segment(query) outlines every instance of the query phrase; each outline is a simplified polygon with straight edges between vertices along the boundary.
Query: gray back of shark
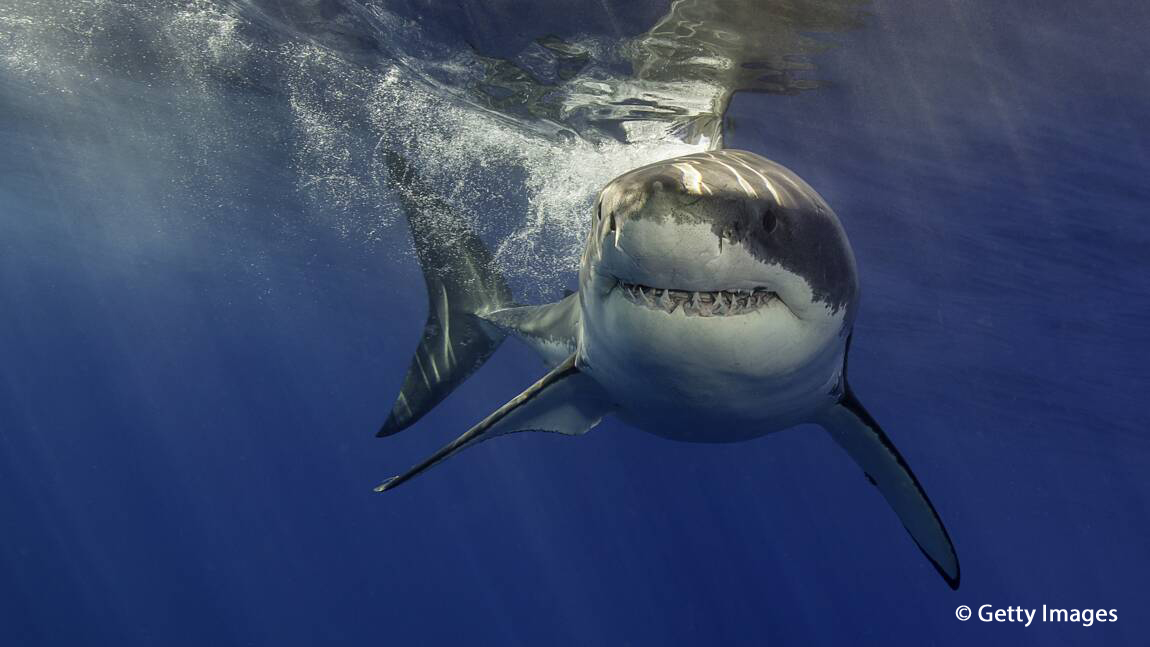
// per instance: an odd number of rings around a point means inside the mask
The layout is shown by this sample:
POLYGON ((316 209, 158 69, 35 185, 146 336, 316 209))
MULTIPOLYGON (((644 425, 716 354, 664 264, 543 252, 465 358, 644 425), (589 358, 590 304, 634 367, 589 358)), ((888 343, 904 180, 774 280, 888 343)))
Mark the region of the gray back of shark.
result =
POLYGON ((951 540, 931 502, 899 451, 858 400, 847 382, 846 361, 858 297, 856 262, 840 222, 823 198, 789 169, 747 151, 721 150, 675 158, 633 170, 613 180, 598 195, 580 268, 579 291, 553 304, 515 307, 482 242, 462 225, 431 227, 425 221, 450 213, 403 160, 393 155, 388 164, 405 206, 429 288, 429 321, 401 392, 380 435, 395 433, 415 422, 481 366, 508 333, 533 347, 551 369, 541 379, 424 461, 376 488, 381 491, 393 488, 466 447, 496 436, 523 431, 547 431, 581 436, 611 414, 648 433, 689 442, 739 442, 808 422, 820 425, 852 457, 898 515, 914 541, 952 588, 959 586, 959 565, 951 540))

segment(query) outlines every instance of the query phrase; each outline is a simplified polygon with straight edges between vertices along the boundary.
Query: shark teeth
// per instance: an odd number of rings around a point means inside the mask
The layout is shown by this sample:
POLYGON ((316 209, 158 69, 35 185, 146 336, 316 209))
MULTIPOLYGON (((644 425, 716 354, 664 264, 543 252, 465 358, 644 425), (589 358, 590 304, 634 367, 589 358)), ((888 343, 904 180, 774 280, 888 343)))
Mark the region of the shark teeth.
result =
POLYGON ((731 316, 751 313, 767 305, 773 300, 778 298, 774 292, 761 288, 748 290, 691 291, 657 288, 645 285, 620 281, 619 285, 625 298, 635 304, 671 313, 681 308, 686 316, 714 317, 731 316))

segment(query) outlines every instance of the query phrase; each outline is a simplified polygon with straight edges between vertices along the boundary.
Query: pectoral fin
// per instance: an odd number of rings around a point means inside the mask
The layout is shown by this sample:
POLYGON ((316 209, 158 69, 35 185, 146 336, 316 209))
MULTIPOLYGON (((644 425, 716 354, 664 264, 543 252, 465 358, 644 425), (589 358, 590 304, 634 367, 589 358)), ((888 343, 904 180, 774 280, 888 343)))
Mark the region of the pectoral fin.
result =
POLYGON ((876 422, 847 387, 843 398, 818 421, 863 470, 869 480, 878 488, 921 550, 951 587, 957 590, 960 579, 959 563, 951 540, 937 512, 905 460, 876 422))
POLYGON ((610 401, 599 385, 576 366, 576 355, 572 355, 537 382, 450 443, 422 462, 405 472, 386 481, 375 489, 380 492, 392 489, 464 448, 496 436, 523 431, 547 431, 573 435, 581 435, 596 425, 611 409, 610 401))

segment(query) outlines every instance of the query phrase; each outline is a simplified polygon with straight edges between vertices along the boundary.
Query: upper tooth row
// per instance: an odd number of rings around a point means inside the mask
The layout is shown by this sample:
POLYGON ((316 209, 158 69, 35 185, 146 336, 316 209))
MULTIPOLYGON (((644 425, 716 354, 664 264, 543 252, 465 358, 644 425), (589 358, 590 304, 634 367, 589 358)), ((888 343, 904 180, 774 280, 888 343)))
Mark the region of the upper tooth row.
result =
POLYGON ((654 288, 637 284, 621 283, 625 293, 632 301, 671 312, 681 305, 686 314, 704 316, 738 314, 756 309, 767 303, 774 294, 764 289, 753 289, 727 290, 711 292, 688 291, 654 288))

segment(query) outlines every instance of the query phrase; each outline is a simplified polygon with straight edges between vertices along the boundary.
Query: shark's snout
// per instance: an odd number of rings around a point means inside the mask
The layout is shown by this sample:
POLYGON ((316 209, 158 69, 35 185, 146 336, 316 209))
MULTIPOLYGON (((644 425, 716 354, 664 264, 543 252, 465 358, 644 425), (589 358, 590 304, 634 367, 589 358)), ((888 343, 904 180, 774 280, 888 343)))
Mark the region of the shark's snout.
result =
POLYGON ((589 257, 600 264, 600 269, 621 281, 665 289, 714 292, 765 289, 775 292, 796 312, 852 308, 857 296, 857 278, 852 254, 838 219, 818 194, 789 169, 751 153, 726 150, 686 156, 634 170, 613 180, 600 194, 596 207, 590 247, 597 252, 589 257))

